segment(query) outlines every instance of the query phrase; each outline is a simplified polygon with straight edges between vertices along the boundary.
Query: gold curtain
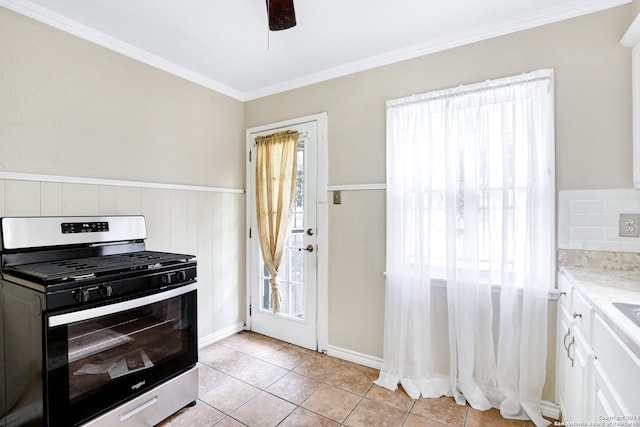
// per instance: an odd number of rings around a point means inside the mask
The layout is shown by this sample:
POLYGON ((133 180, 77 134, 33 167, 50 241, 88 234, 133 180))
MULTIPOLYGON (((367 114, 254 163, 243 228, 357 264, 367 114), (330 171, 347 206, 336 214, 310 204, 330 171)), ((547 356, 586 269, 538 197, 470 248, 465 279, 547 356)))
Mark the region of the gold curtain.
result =
POLYGON ((284 131, 265 136, 256 138, 257 147, 256 164, 256 210, 259 241, 264 264, 270 274, 271 296, 271 307, 274 313, 279 313, 282 300, 279 288, 278 273, 284 247, 287 237, 295 190, 297 165, 298 131, 284 131))

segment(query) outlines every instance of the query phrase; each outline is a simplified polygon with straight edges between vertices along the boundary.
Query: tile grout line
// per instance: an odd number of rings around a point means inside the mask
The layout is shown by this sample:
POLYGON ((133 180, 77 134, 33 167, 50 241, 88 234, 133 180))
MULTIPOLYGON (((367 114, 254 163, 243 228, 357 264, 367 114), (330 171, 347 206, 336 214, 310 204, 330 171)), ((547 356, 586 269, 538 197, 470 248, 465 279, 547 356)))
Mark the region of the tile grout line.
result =
MULTIPOLYGON (((256 389, 257 393, 248 400, 230 412, 235 412, 264 393, 293 405, 293 409, 284 416, 276 425, 280 425, 299 409, 306 411, 327 420, 336 422, 336 420, 302 406, 324 386, 331 387, 341 391, 355 395, 359 398, 342 421, 337 423, 340 426, 346 426, 347 419, 353 414, 361 403, 366 399, 391 408, 405 410, 391 403, 368 398, 367 394, 375 387, 373 382, 362 392, 357 392, 329 383, 342 368, 354 369, 367 375, 368 371, 341 360, 320 353, 308 352, 289 343, 269 341, 256 337, 248 336, 244 342, 234 342, 231 346, 226 343, 216 343, 221 347, 243 355, 251 359, 251 362, 263 362, 275 368, 282 369, 284 373, 264 386, 257 386, 237 377, 247 370, 250 365, 233 374, 220 370, 214 366, 216 361, 228 356, 221 356, 207 363, 198 361, 203 365, 219 373, 256 389), (292 373, 318 383, 317 388, 299 403, 292 402, 286 398, 277 395, 267 389, 283 379, 283 378, 292 373), (305 363, 315 358, 328 360, 338 366, 328 377, 321 380, 295 370, 305 363), (300 352, 301 361, 289 367, 276 364, 268 359, 286 348, 292 349, 300 352), (247 353, 245 347, 260 341, 271 344, 276 344, 277 348, 271 348, 269 353, 259 354, 261 352, 247 353)), ((408 421, 417 402, 413 398, 411 404, 406 411, 400 425, 405 425, 408 421)), ((221 413, 225 416, 215 424, 222 422, 226 417, 245 425, 229 413, 221 411, 201 400, 197 397, 199 401, 221 413)), ((466 407, 462 426, 466 426, 468 421, 469 407, 466 407)), ((449 426, 433 419, 420 416, 418 417, 429 420, 445 427, 449 426)), ((207 393, 214 390, 216 386, 202 393, 207 393)))
MULTIPOLYGON (((336 421, 332 419, 302 406, 302 404, 314 395, 320 388, 323 385, 331 386, 350 393, 356 394, 333 385, 326 382, 332 378, 335 374, 330 375, 326 380, 320 380, 295 371, 294 370, 314 356, 313 354, 291 368, 290 369, 285 367, 273 364, 267 360, 251 354, 243 352, 242 350, 223 344, 219 345, 241 353, 258 361, 264 362, 287 371, 288 372, 270 383, 264 388, 258 387, 236 376, 220 370, 204 362, 199 362, 222 374, 226 375, 235 380, 255 388, 260 391, 233 411, 234 412, 246 405, 257 397, 263 392, 289 403, 295 406, 295 409, 286 415, 278 424, 278 425, 285 421, 292 413, 299 408, 314 414, 328 420, 336 421), (293 373, 315 381, 319 381, 320 385, 314 392, 298 404, 268 391, 266 389, 277 382, 289 373, 293 373)), ((207 404, 207 405, 238 422, 243 423, 233 417, 231 413, 227 413, 207 404)), ((264 357, 268 357, 285 348, 292 348, 288 345, 282 345, 279 349, 275 350, 270 354, 264 357)), ((346 420, 355 407, 352 410, 343 421, 347 421, 346 420)), ((359 403, 365 396, 361 396, 359 403)), ((371 385, 367 391, 370 391, 371 385)), ((236 374, 238 375, 245 370, 236 374)))

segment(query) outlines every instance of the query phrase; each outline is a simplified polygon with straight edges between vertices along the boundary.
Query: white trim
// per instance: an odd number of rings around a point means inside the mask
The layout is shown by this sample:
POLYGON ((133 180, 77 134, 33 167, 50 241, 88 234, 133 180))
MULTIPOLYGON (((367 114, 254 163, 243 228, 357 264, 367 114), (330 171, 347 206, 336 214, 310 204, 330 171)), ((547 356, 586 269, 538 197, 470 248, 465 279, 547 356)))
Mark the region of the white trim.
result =
MULTIPOLYGON (((638 38, 631 52, 632 60, 632 111, 633 115, 632 124, 633 156, 633 180, 635 189, 640 189, 640 120, 637 115, 640 114, 640 44, 638 42, 640 38, 640 25, 638 25, 638 38)), ((637 18, 633 23, 640 22, 637 18)))
POLYGON ((78 177, 36 174, 11 172, 0 171, 0 179, 27 181, 49 182, 62 183, 83 184, 113 186, 164 189, 187 191, 211 192, 244 194, 245 190, 240 188, 228 188, 174 184, 136 181, 132 181, 108 179, 83 177, 78 177))
POLYGON ((43 7, 25 0, 0 0, 0 5, 11 10, 68 33, 146 64, 233 98, 240 101, 245 101, 245 97, 242 92, 211 79, 187 68, 117 39, 43 7))
POLYGON ((327 191, 349 191, 372 190, 386 190, 386 184, 351 184, 347 185, 332 185, 327 187, 327 191))
POLYGON ((637 15, 621 39, 620 42, 623 46, 631 48, 635 47, 640 40, 640 15, 637 15))
POLYGON ((640 14, 633 21, 621 39, 620 44, 626 47, 632 48, 631 52, 632 68, 632 111, 633 121, 632 126, 633 132, 633 176, 634 188, 640 189, 640 119, 637 118, 640 111, 640 45, 640 14))
POLYGON ((244 323, 240 322, 227 327, 206 336, 199 339, 198 348, 201 349, 207 346, 239 332, 245 329, 244 323))
POLYGON ((541 401, 541 412, 543 416, 556 420, 560 420, 560 414, 561 412, 559 404, 547 401, 541 401))
POLYGON ((330 345, 327 345, 327 355, 355 363, 372 368, 380 370, 383 365, 383 359, 365 354, 342 348, 330 345))
POLYGON ((544 25, 592 13, 630 3, 633 0, 587 0, 577 4, 555 6, 534 14, 474 28, 441 38, 431 40, 381 54, 305 76, 245 93, 245 100, 249 101, 286 91, 378 67, 391 64, 438 52, 544 25))
POLYGON ((317 321, 318 351, 322 352, 326 350, 328 346, 329 326, 328 309, 329 305, 328 288, 329 278, 328 233, 328 193, 327 189, 328 177, 328 116, 326 112, 314 116, 317 121, 317 199, 317 228, 326 231, 318 234, 317 244, 318 248, 317 269, 317 321))
MULTIPOLYGON (((252 309, 251 294, 251 280, 252 276, 251 267, 252 252, 251 243, 252 234, 251 209, 251 195, 247 195, 245 202, 245 224, 246 228, 245 253, 245 316, 245 325, 248 330, 252 331, 252 318, 251 313, 252 309)), ((245 185, 248 191, 252 191, 253 183, 252 175, 254 168, 252 165, 251 153, 253 148, 253 142, 251 138, 252 129, 246 129, 245 142, 246 147, 245 160, 245 185)), ((257 238, 257 229, 256 236, 257 238)))

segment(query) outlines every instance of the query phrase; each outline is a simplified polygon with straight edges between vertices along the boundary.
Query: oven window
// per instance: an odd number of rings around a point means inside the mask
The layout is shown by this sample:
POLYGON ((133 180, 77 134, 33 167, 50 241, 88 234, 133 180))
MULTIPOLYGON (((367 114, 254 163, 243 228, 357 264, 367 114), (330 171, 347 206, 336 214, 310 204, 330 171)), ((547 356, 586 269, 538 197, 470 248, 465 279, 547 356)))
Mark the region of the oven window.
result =
POLYGON ((69 401, 73 401, 79 398, 86 398, 111 383, 137 373, 170 363, 171 359, 181 357, 188 349, 189 342, 187 338, 191 328, 183 307, 186 299, 177 297, 165 300, 127 311, 70 324, 67 331, 69 401))

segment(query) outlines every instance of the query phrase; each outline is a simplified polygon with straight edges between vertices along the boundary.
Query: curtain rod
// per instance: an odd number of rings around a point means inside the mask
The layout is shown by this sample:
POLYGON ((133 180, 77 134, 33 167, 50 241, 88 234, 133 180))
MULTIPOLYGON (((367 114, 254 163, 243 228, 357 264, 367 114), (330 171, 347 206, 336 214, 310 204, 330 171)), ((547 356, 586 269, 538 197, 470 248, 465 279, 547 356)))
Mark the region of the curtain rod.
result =
MULTIPOLYGON (((300 140, 305 138, 308 136, 308 132, 304 131, 305 132, 299 132, 298 135, 298 139, 300 142, 300 140)), ((255 145, 257 144, 256 139, 258 137, 254 137, 253 140, 253 145, 255 145)))
POLYGON ((552 81, 552 74, 544 76, 534 77, 519 81, 502 82, 495 80, 496 84, 491 84, 491 80, 465 86, 463 85, 456 87, 428 92, 423 94, 419 94, 387 101, 387 108, 391 108, 396 107, 414 104, 421 102, 433 100, 478 92, 490 89, 500 88, 522 83, 527 83, 546 80, 552 81), (456 91, 455 93, 445 93, 456 91))
MULTIPOLYGON (((304 131, 305 132, 299 132, 298 135, 299 140, 300 138, 304 138, 308 136, 308 132, 304 131)), ((257 137, 254 137, 254 141, 255 143, 255 138, 257 137)))

